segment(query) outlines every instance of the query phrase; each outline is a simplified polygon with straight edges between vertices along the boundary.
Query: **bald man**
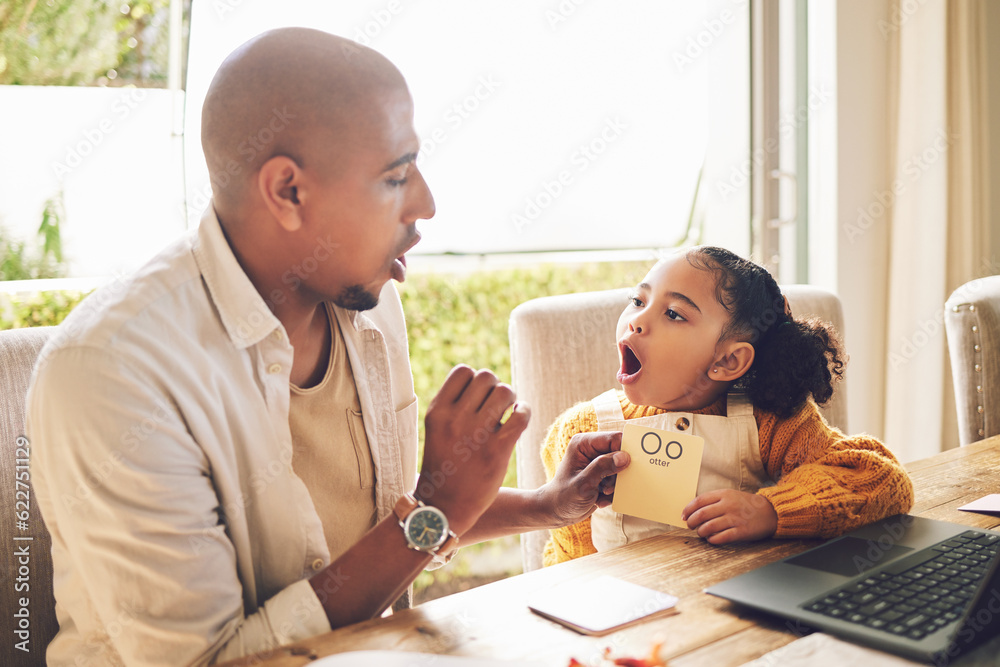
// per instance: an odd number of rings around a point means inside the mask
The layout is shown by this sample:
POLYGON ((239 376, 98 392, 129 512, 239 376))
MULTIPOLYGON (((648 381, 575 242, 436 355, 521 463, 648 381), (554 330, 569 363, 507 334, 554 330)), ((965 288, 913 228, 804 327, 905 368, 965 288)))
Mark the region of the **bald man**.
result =
POLYGON ((269 32, 240 47, 222 64, 205 100, 202 135, 215 197, 196 233, 168 248, 122 285, 96 292, 72 313, 40 357, 27 402, 36 496, 53 541, 54 584, 60 630, 47 652, 48 664, 206 664, 278 646, 378 615, 396 600, 405 607, 409 583, 433 560, 444 561, 459 544, 574 523, 609 501, 615 475, 629 461, 615 437, 597 434, 576 441, 554 480, 534 492, 500 488, 512 449, 530 414, 492 373, 454 368, 428 409, 423 461, 417 471, 417 415, 403 315, 393 281, 405 280, 405 254, 420 238, 415 222, 434 216, 434 200, 415 162, 419 142, 413 128, 411 98, 399 71, 378 53, 320 31, 286 29, 269 32))

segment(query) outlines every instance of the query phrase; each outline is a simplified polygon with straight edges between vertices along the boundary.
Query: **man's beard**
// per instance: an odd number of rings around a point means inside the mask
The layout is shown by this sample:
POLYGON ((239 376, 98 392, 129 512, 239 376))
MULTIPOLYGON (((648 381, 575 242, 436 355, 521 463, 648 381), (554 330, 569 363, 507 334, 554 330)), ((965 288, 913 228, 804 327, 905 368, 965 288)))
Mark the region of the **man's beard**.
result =
POLYGON ((372 294, 359 285, 353 285, 344 289, 332 300, 336 305, 347 310, 362 311, 370 310, 376 307, 379 302, 379 297, 372 294))

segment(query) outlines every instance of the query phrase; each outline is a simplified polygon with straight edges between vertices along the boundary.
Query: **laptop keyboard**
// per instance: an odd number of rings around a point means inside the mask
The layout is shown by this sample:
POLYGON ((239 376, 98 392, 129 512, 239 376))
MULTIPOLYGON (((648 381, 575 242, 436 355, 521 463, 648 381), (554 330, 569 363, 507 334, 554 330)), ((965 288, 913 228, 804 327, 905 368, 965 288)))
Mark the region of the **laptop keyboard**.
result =
MULTIPOLYGON (((883 571, 843 587, 803 605, 806 610, 917 640, 959 619, 984 576, 988 565, 997 552, 1000 535, 971 530, 919 552, 915 564, 910 557, 904 558, 906 569, 898 572, 883 571)), ((893 563, 886 570, 897 569, 893 563)))

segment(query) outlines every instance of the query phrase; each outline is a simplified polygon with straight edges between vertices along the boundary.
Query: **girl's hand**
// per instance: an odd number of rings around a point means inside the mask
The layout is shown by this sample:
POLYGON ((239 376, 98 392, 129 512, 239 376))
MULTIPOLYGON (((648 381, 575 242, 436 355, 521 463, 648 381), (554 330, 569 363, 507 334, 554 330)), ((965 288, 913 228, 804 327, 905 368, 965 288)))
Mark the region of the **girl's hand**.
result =
POLYGON ((709 492, 698 496, 682 510, 682 519, 687 522, 688 527, 697 531, 698 535, 714 545, 721 545, 739 541, 749 541, 762 539, 772 536, 777 528, 777 514, 769 500, 763 496, 731 489, 723 489, 709 492))

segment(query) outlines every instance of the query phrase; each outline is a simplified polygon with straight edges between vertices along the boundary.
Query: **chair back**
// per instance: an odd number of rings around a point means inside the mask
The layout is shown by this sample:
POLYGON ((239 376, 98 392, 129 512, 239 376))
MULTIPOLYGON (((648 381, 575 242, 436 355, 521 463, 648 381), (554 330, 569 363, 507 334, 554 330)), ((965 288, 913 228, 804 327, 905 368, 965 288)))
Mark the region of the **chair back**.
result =
POLYGON ((0 662, 3 666, 44 665, 46 647, 58 630, 52 581, 51 539, 41 517, 30 480, 31 447, 25 436, 25 399, 33 367, 40 351, 56 327, 39 327, 0 331, 0 479, 2 514, 0 525, 0 542, 10 557, 9 566, 0 570, 0 612, 4 628, 0 662))
MULTIPOLYGON (((617 385, 618 359, 615 338, 617 321, 626 304, 629 288, 613 290, 544 297, 522 303, 512 311, 509 327, 512 379, 519 400, 528 404, 532 411, 530 423, 517 444, 516 462, 519 488, 533 489, 547 481, 540 457, 540 447, 550 425, 564 411, 578 402, 589 400, 617 385)), ((789 285, 782 288, 796 317, 816 316, 833 324, 839 332, 843 332, 843 313, 839 299, 830 292, 808 285, 789 285)), ((547 531, 535 531, 521 536, 522 554, 525 571, 541 568, 544 544, 548 538, 547 531)), ((830 401, 822 410, 827 422, 846 430, 846 391, 841 383, 830 401)))
POLYGON ((963 446, 1000 433, 1000 276, 992 276, 965 283, 950 296, 945 305, 945 325, 948 342, 958 418, 960 442, 963 446))

